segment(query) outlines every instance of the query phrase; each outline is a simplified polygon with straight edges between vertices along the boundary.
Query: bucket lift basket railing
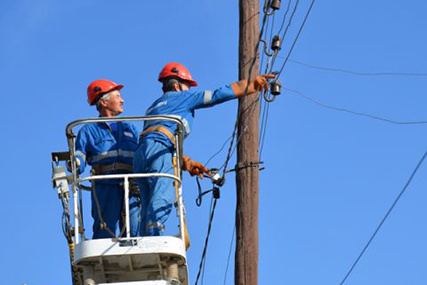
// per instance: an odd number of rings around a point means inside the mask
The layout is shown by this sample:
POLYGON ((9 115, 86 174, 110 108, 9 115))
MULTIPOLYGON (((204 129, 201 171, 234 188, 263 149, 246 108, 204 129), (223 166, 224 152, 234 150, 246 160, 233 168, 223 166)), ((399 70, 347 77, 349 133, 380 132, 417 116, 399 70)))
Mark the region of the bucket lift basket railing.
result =
POLYGON ((66 126, 66 134, 69 151, 52 153, 53 175, 53 183, 64 206, 64 232, 69 244, 73 275, 73 284, 78 285, 85 283, 96 284, 110 283, 144 285, 157 284, 179 284, 188 285, 188 273, 185 250, 188 237, 186 233, 182 192, 182 168, 184 123, 178 116, 164 115, 162 116, 146 116, 90 118, 73 121, 66 126), (175 123, 177 127, 174 134, 175 144, 175 151, 174 158, 176 162, 175 166, 177 170, 174 175, 167 173, 135 173, 79 176, 76 160, 76 135, 73 131, 75 127, 91 123, 114 122, 118 121, 133 122, 167 121, 175 123), (130 189, 130 178, 165 177, 175 181, 176 189, 176 198, 175 205, 177 212, 179 227, 179 235, 172 237, 130 237, 129 193, 130 189), (92 188, 84 185, 85 181, 95 181, 103 179, 121 179, 123 183, 125 207, 125 221, 124 225, 126 233, 125 237, 109 239, 85 240, 84 230, 82 190, 92 190, 92 188), (66 161, 71 171, 71 175, 67 175, 64 167, 59 165, 59 161, 66 161), (69 197, 69 188, 71 188, 72 198, 72 209, 70 209, 69 197))
POLYGON ((182 170, 181 172, 183 149, 183 140, 184 126, 183 122, 178 116, 163 115, 161 116, 140 116, 118 117, 105 117, 81 119, 69 123, 66 128, 66 134, 69 150, 70 169, 72 175, 70 180, 73 197, 73 203, 74 229, 73 233, 74 237, 74 243, 77 244, 84 239, 84 234, 82 212, 82 198, 81 191, 84 187, 82 183, 86 181, 93 181, 107 179, 123 179, 125 205, 125 221, 126 237, 130 238, 129 202, 129 179, 136 178, 159 177, 166 177, 172 179, 178 184, 177 211, 179 219, 180 231, 179 235, 185 244, 184 215, 184 208, 183 204, 181 183, 182 179, 182 170), (76 152, 75 145, 76 135, 73 131, 74 127, 90 123, 117 122, 119 121, 133 122, 150 121, 169 121, 175 123, 177 127, 174 135, 176 143, 176 147, 177 175, 173 175, 166 173, 144 173, 122 174, 96 175, 85 177, 79 177, 77 169, 76 158, 76 152))

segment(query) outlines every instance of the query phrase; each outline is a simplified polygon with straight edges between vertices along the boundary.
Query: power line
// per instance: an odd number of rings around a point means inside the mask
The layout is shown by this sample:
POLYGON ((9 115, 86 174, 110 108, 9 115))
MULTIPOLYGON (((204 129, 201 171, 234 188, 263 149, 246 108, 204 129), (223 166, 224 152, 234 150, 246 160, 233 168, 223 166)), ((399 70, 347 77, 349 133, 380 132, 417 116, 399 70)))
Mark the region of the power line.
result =
MULTIPOLYGON (((294 6, 293 10, 291 14, 288 22, 282 36, 281 35, 282 42, 284 42, 286 35, 291 24, 294 16, 297 10, 299 2, 299 0, 296 0, 296 4, 294 6)), ((280 33, 286 21, 287 15, 290 9, 290 6, 292 1, 290 0, 289 0, 286 11, 285 12, 283 18, 282 24, 279 30, 278 35, 280 35, 280 33)), ((271 63, 270 71, 267 73, 270 73, 271 74, 278 55, 278 51, 274 53, 271 63)), ((268 70, 268 66, 267 65, 266 70, 268 70)), ((271 39, 270 42, 271 44, 271 39)))
POLYGON ((299 91, 291 89, 284 87, 284 89, 300 96, 322 107, 333 110, 338 111, 349 113, 354 115, 361 116, 385 122, 400 125, 412 125, 427 124, 427 121, 397 121, 373 115, 366 113, 355 111, 349 109, 338 107, 332 106, 321 102, 313 98, 306 95, 299 91))
MULTIPOLYGON (((292 23, 293 18, 297 10, 299 2, 299 0, 296 0, 296 3, 290 16, 288 23, 285 28, 284 32, 282 36, 282 39, 286 39, 285 38, 290 26, 292 23)), ((286 18, 286 14, 285 12, 285 16, 286 18)))
MULTIPOLYGON (((310 64, 296 60, 288 59, 288 61, 296 64, 304 66, 309 68, 328 71, 339 72, 355 75, 364 76, 408 76, 423 77, 427 77, 427 73, 423 73, 403 72, 362 72, 351 70, 339 68, 334 68, 315 65, 310 64)), ((284 59, 286 57, 279 56, 279 57, 284 59)))
POLYGON ((358 263, 361 258, 364 254, 375 237, 390 214, 398 202, 401 197, 409 186, 418 170, 424 161, 427 155, 427 151, 426 151, 421 158, 414 169, 405 185, 396 198, 377 227, 360 253, 341 282, 340 281, 339 285, 345 284, 344 283, 352 272, 355 267, 358 263))
POLYGON ((304 26, 311 12, 313 6, 316 0, 312 0, 312 1, 306 14, 304 18, 303 22, 298 31, 297 35, 292 44, 288 54, 279 72, 278 73, 276 80, 278 80, 293 50, 298 40, 304 26))
POLYGON ((227 284, 226 283, 228 270, 230 261, 231 255, 234 239, 236 232, 236 227, 234 224, 232 236, 229 249, 225 272, 223 285, 227 284))
POLYGON ((206 167, 212 159, 220 153, 221 153, 225 146, 226 146, 227 142, 231 140, 232 138, 232 136, 228 137, 230 138, 227 138, 219 150, 209 158, 205 164, 206 167))
POLYGON ((211 208, 209 218, 208 228, 205 240, 204 248, 202 254, 201 261, 200 261, 198 273, 196 279, 195 285, 199 284, 198 283, 198 281, 203 270, 203 276, 204 274, 204 266, 206 259, 207 250, 209 241, 210 234, 213 220, 216 206, 217 202, 217 199, 212 198, 211 203, 211 208), (212 199, 213 201, 213 206, 212 203, 212 199))
POLYGON ((260 154, 260 161, 261 159, 261 158, 264 146, 266 132, 268 120, 269 114, 269 108, 270 104, 268 103, 266 103, 266 106, 264 108, 265 114, 266 112, 264 119, 265 117, 264 121, 265 121, 263 129, 262 128, 260 143, 261 141, 260 154))
POLYGON ((278 32, 279 35, 282 30, 286 21, 287 15, 290 9, 290 7, 292 0, 289 0, 288 3, 287 8, 284 14, 283 20, 280 28, 278 32))

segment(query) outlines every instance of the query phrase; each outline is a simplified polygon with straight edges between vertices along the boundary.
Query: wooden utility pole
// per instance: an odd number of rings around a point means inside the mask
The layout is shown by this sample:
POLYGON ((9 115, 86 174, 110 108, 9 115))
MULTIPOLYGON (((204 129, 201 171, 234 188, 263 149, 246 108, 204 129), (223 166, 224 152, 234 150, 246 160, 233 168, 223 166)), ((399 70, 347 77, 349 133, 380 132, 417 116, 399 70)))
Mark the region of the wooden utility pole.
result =
MULTIPOLYGON (((258 285, 258 198, 259 170, 258 166, 259 158, 259 104, 256 94, 240 98, 239 105, 238 140, 237 147, 238 151, 237 156, 237 168, 241 168, 236 173, 237 195, 236 218, 236 242, 235 265, 235 285, 258 285)), ((244 79, 249 77, 249 68, 252 64, 255 54, 255 50, 259 35, 259 24, 260 0, 239 0, 240 21, 239 44, 239 80, 244 79)), ((251 79, 258 75, 259 63, 258 57, 252 68, 251 79)))

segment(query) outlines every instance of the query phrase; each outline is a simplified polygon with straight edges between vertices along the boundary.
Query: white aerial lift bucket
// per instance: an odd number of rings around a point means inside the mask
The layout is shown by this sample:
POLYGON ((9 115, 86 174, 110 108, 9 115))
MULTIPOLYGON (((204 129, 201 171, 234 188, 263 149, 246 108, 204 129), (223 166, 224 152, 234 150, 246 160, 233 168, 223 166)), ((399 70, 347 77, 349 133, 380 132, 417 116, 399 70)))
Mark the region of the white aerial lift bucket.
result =
POLYGON ((93 118, 74 121, 67 125, 66 130, 69 151, 52 153, 53 176, 52 180, 64 208, 63 223, 64 233, 67 239, 70 250, 70 257, 72 264, 73 285, 115 284, 120 285, 156 285, 177 284, 189 285, 186 255, 186 241, 184 215, 184 208, 182 196, 182 173, 181 169, 183 133, 183 123, 177 116, 137 116, 139 117, 103 118, 93 118), (163 173, 144 173, 101 175, 95 175, 84 177, 79 177, 76 166, 75 151, 75 140, 76 136, 73 132, 73 128, 82 124, 117 121, 172 121, 178 126, 175 135, 176 158, 178 173, 174 175, 163 173), (175 236, 130 237, 129 202, 129 179, 144 177, 167 177, 174 180, 177 184, 176 208, 179 224, 179 233, 175 236), (90 182, 104 179, 122 179, 124 187, 125 236, 112 238, 91 240, 85 238, 82 214, 83 210, 82 191, 90 191, 91 187, 84 186, 83 182, 90 182), (71 175, 67 175, 60 161, 71 161, 71 175), (72 203, 72 210, 70 204, 70 199, 72 203))

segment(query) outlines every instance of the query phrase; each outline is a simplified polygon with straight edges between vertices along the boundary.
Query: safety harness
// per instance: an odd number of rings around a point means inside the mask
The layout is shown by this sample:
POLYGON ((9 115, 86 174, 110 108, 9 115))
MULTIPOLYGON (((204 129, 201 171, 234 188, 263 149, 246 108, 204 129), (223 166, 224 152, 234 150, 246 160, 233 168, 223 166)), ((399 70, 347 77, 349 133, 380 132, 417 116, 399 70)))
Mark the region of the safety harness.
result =
POLYGON ((171 132, 167 129, 161 125, 156 125, 158 126, 154 126, 147 129, 142 132, 141 133, 139 139, 141 140, 146 134, 150 132, 161 133, 165 135, 171 140, 174 145, 176 145, 176 142, 175 138, 171 132))

